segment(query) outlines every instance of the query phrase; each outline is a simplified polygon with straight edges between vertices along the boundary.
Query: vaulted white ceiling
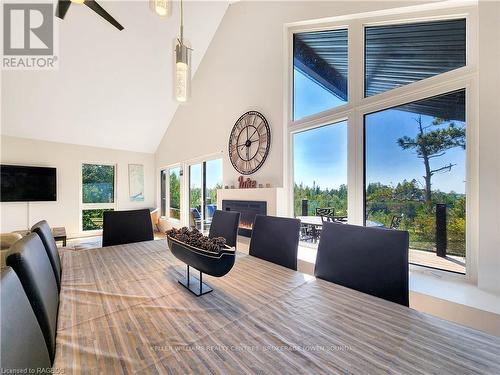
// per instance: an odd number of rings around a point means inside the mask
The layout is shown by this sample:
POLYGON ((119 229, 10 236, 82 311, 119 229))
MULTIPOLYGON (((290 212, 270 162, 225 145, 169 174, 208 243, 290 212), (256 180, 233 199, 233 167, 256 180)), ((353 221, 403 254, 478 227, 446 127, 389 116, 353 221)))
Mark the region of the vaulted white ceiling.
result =
MULTIPOLYGON (((125 27, 124 31, 119 31, 85 6, 72 4, 64 20, 54 19, 59 26, 59 68, 54 71, 2 71, 2 83, 1 134, 52 141, 154 153, 178 105, 173 98, 173 55, 174 41, 179 31, 179 4, 174 2, 173 15, 168 18, 160 18, 151 11, 147 2, 113 1, 100 1, 101 5, 125 27)), ((186 1, 184 5, 185 25, 185 36, 193 47, 193 75, 198 66, 228 6, 228 1, 186 1)))

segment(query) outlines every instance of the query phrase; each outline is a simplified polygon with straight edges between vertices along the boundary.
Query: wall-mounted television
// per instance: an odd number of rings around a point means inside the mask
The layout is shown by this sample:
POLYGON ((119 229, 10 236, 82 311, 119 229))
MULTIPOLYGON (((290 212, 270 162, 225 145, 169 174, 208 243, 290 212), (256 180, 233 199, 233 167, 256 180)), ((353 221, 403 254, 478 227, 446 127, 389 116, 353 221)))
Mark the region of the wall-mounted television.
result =
POLYGON ((57 191, 56 168, 12 165, 0 165, 0 183, 1 187, 0 202, 24 202, 47 201, 57 201, 57 191))

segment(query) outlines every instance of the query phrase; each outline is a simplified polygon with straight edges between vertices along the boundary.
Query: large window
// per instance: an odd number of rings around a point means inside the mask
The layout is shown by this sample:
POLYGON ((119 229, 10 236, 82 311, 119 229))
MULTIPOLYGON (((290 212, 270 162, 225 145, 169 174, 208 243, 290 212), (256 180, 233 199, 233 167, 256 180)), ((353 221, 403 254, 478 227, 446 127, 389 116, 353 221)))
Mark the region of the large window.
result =
POLYGON ((468 218, 475 214, 474 194, 468 194, 471 172, 465 167, 476 163, 467 160, 469 153, 465 145, 476 144, 470 135, 471 120, 467 118, 469 93, 474 98, 476 87, 476 60, 467 45, 474 43, 476 32, 474 7, 462 7, 451 12, 462 16, 449 16, 450 9, 424 10, 402 15, 369 15, 322 22, 317 25, 293 25, 289 27, 289 62, 287 79, 289 103, 287 117, 291 150, 289 189, 291 214, 302 218, 301 238, 314 244, 318 242, 324 220, 383 228, 407 230, 410 235, 410 263, 464 274, 470 238, 466 233, 468 218))
POLYGON ((191 227, 195 227, 200 230, 205 231, 209 229, 213 215, 217 207, 217 189, 222 189, 222 159, 214 159, 195 164, 189 166, 189 222, 191 227))
POLYGON ((434 76, 464 66, 466 58, 466 52, 465 48, 466 36, 465 19, 452 20, 366 27, 365 32, 365 96, 370 96, 434 76))
POLYGON ((294 148, 294 210, 295 216, 315 216, 319 209, 326 208, 332 208, 335 217, 347 217, 347 121, 295 133, 293 138, 294 148))
POLYGON ((297 120, 347 103, 347 41, 347 30, 331 30, 333 31, 311 32, 294 34, 294 108, 293 118, 297 120))
POLYGON ((94 230, 98 230, 102 229, 103 217, 103 212, 115 209, 115 166, 102 164, 82 164, 81 172, 82 184, 82 231, 94 230))
POLYGON ((366 174, 365 209, 366 221, 395 229, 407 230, 410 235, 410 262, 464 273, 466 244, 465 240, 466 218, 465 206, 466 198, 465 182, 466 178, 465 162, 466 158, 465 105, 465 89, 455 92, 366 115, 365 120, 365 168, 366 174), (441 261, 447 258, 454 261, 441 261))

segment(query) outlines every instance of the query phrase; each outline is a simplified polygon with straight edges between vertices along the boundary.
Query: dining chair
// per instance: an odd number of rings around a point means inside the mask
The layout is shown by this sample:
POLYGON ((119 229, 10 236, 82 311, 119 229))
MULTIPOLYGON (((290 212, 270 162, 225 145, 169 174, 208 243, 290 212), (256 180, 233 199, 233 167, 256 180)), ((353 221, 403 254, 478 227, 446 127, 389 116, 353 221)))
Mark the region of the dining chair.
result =
POLYGON ((226 211, 216 210, 213 216, 209 232, 209 238, 222 237, 226 239, 226 245, 236 248, 237 244, 237 239, 240 216, 240 212, 230 211, 226 211))
POLYGON ((61 285, 61 263, 59 254, 56 243, 53 236, 52 232, 46 220, 42 220, 31 227, 31 232, 37 233, 41 240, 44 246, 53 269, 59 292, 60 291, 61 285))
POLYGON ((12 267, 19 279, 27 296, 37 320, 43 334, 49 355, 50 360, 53 361, 55 353, 55 340, 59 298, 57 285, 54 273, 46 251, 40 237, 35 233, 30 233, 15 243, 11 248, 12 253, 7 258, 6 265, 12 267))
POLYGON ((409 272, 408 259, 409 237, 408 232, 388 229, 367 227, 336 223, 324 223, 321 238, 318 248, 315 269, 315 276, 319 278, 397 303, 407 306, 409 305, 409 290, 408 284, 409 272))
POLYGON ((249 250, 249 254, 262 259, 297 271, 297 258, 300 228, 300 220, 296 219, 261 215, 256 215, 253 226, 249 250))
POLYGON ((7 373, 20 373, 27 370, 29 374, 37 371, 50 369, 51 365, 49 354, 42 331, 25 292, 18 277, 15 272, 11 267, 6 267, 1 269, 1 276, 0 301, 2 308, 0 316, 1 320, 1 369, 7 373))
POLYGON ((105 211, 103 214, 103 225, 102 246, 104 247, 131 243, 145 241, 149 241, 154 239, 151 217, 149 209, 141 209, 139 210, 117 211, 105 211))

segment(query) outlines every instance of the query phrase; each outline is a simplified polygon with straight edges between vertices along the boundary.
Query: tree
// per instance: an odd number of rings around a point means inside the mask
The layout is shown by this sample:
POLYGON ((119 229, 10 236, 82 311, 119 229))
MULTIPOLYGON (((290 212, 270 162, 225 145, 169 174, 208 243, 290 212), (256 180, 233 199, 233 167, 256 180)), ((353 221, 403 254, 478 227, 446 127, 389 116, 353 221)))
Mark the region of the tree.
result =
POLYGON ((431 207, 432 201, 431 179, 434 174, 442 172, 450 172, 455 164, 444 165, 433 169, 431 166, 431 160, 445 155, 446 151, 455 147, 461 147, 465 150, 465 128, 456 126, 454 122, 449 122, 448 126, 444 128, 435 128, 449 121, 439 118, 434 118, 430 125, 424 126, 422 122, 422 117, 420 114, 415 120, 418 126, 418 133, 415 138, 405 136, 397 140, 398 145, 404 150, 415 150, 418 158, 422 159, 425 167, 425 175, 423 176, 425 181, 425 202, 431 207))

